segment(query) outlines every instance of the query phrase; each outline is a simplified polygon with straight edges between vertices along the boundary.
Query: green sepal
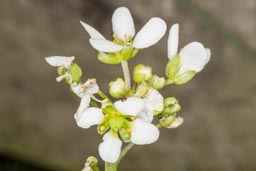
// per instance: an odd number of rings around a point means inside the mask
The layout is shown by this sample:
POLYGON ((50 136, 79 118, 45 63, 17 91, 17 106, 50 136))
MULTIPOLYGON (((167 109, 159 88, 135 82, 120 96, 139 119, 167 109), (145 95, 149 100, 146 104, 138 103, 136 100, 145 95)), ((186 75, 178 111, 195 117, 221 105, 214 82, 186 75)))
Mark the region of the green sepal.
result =
POLYGON ((170 60, 169 61, 166 66, 166 74, 167 78, 171 79, 172 80, 177 73, 179 69, 180 63, 180 55, 176 54, 178 55, 176 55, 170 60))
POLYGON ((83 73, 82 74, 82 69, 79 67, 80 66, 75 63, 72 63, 69 67, 68 71, 72 78, 72 82, 74 82, 79 83, 80 81, 80 79, 83 73))
POLYGON ((110 53, 108 54, 100 52, 98 55, 98 59, 102 62, 106 64, 118 64, 122 61, 121 60, 120 58, 116 58, 115 54, 113 53, 114 54, 110 53))
POLYGON ((123 141, 127 143, 128 142, 130 142, 131 136, 131 134, 126 130, 128 129, 122 128, 119 129, 119 134, 123 140, 123 141))
POLYGON ((118 111, 116 109, 113 105, 109 105, 107 106, 102 109, 103 113, 108 114, 114 114, 118 111))
POLYGON ((170 126, 170 125, 174 120, 176 116, 176 113, 174 113, 168 116, 163 116, 163 117, 159 119, 159 122, 161 126, 166 127, 170 126))
POLYGON ((196 74, 196 72, 192 71, 188 71, 182 74, 176 75, 174 79, 174 84, 179 85, 186 83, 192 79, 196 74))
POLYGON ((142 97, 149 91, 147 90, 151 87, 145 82, 143 82, 137 86, 136 91, 134 95, 136 97, 142 97))
POLYGON ((133 47, 127 46, 126 47, 125 46, 121 52, 122 58, 122 60, 127 61, 132 57, 133 51, 133 47))
POLYGON ((134 48, 132 53, 131 58, 135 57, 138 53, 139 51, 139 49, 135 48, 134 48))
POLYGON ((109 125, 105 123, 107 122, 103 123, 97 126, 97 132, 101 135, 105 134, 109 129, 111 127, 107 126, 109 125), (102 131, 100 130, 101 126, 105 126, 105 129, 102 131))

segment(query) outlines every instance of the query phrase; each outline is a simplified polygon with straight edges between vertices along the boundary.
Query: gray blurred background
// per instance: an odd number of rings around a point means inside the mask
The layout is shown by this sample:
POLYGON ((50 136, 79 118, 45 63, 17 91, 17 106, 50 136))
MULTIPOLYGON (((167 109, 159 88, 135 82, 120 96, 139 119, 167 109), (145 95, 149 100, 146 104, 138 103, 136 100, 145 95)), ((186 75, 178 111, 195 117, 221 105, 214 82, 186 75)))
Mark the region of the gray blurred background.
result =
MULTIPOLYGON (((98 156, 97 149, 101 139, 94 128, 85 130, 76 126, 73 115, 79 104, 79 98, 69 92, 68 87, 55 81, 56 71, 45 62, 44 57, 56 55, 76 56, 76 60, 83 68, 85 73, 83 79, 90 77, 96 77, 103 90, 107 90, 108 82, 118 76, 122 76, 121 67, 117 65, 104 65, 97 60, 97 53, 89 44, 89 36, 80 25, 79 20, 89 23, 110 39, 112 35, 111 18, 113 11, 120 6, 127 6, 133 15, 137 32, 152 16, 158 16, 164 19, 168 24, 168 30, 173 23, 180 23, 180 48, 192 41, 199 41, 212 50, 212 57, 210 62, 203 71, 192 81, 185 85, 167 87, 162 91, 165 97, 174 96, 178 98, 183 108, 179 115, 185 118, 185 124, 180 128, 173 130, 161 130, 161 135, 158 143, 133 148, 121 163, 120 170, 125 171, 218 171, 256 171, 256 137, 255 133, 256 113, 256 52, 256 0, 250 0, 128 0, 1 0, 0 5, 0 101, 0 170, 68 170, 72 171, 81 169, 87 156, 92 155, 98 156)), ((136 58, 132 59, 130 66, 140 63, 153 66, 154 73, 164 76, 164 68, 167 61, 167 34, 158 44, 148 49, 141 50, 136 58)))

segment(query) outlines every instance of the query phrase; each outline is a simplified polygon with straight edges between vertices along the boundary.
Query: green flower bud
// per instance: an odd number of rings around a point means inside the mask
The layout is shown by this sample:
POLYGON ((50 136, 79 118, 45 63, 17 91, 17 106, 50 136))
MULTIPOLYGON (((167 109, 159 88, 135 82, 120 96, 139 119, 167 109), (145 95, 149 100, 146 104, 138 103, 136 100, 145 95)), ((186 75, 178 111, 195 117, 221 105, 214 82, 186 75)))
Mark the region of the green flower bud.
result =
POLYGON ((181 110, 181 106, 179 104, 178 100, 174 97, 168 97, 170 98, 166 98, 164 101, 164 109, 162 113, 162 114, 166 115, 170 115, 171 114, 176 113, 181 110))
POLYGON ((72 63, 69 68, 68 71, 72 78, 72 82, 74 82, 79 83, 80 81, 80 79, 83 73, 82 74, 82 70, 76 63, 72 63))
POLYGON ((163 116, 162 119, 161 117, 159 121, 160 125, 166 128, 171 125, 172 122, 174 121, 176 114, 173 114, 168 116, 163 116))
POLYGON ((165 78, 163 77, 158 77, 157 75, 153 75, 153 77, 149 80, 149 84, 154 88, 158 90, 164 87, 165 83, 165 78))
POLYGON ((130 128, 125 129, 127 128, 121 128, 119 131, 120 136, 121 136, 125 143, 126 142, 130 142, 131 135, 130 132, 131 132, 130 128))
POLYGON ((102 62, 108 64, 119 64, 121 61, 121 59, 116 57, 115 54, 108 53, 110 54, 102 53, 100 52, 98 55, 98 59, 102 62))
POLYGON ((178 54, 174 56, 168 63, 166 67, 166 75, 168 79, 173 80, 179 69, 180 63, 180 54, 179 56, 178 54))
POLYGON ((117 78, 116 81, 110 82, 109 87, 109 92, 112 97, 117 98, 121 98, 125 96, 127 94, 125 82, 122 78, 117 78))
POLYGON ((186 73, 176 75, 174 79, 174 84, 179 85, 183 84, 191 80, 196 74, 196 72, 192 71, 189 71, 185 72, 186 73))
POLYGON ((136 66, 133 71, 133 77, 134 81, 138 82, 136 83, 141 83, 143 81, 149 81, 147 80, 151 79, 152 75, 152 68, 148 66, 144 66, 143 64, 140 64, 136 66))

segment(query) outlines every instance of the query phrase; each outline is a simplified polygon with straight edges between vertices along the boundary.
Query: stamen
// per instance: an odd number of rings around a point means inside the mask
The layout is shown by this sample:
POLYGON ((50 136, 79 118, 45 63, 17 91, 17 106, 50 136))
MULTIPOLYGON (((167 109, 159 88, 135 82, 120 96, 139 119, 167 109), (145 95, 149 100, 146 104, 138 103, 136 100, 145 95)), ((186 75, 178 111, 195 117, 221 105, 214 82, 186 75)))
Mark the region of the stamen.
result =
POLYGON ((117 116, 122 115, 118 112, 116 112, 116 114, 117 116))
POLYGON ((135 116, 131 116, 130 119, 133 121, 136 119, 135 116))
POLYGON ((129 133, 132 131, 130 130, 132 129, 128 128, 125 130, 129 133))
POLYGON ((111 115, 107 113, 107 114, 104 115, 106 118, 110 116, 111 115))
POLYGON ((107 128, 105 126, 100 126, 100 131, 103 131, 107 128))
POLYGON ((114 135, 114 137, 118 137, 118 133, 116 132, 112 135, 114 135))

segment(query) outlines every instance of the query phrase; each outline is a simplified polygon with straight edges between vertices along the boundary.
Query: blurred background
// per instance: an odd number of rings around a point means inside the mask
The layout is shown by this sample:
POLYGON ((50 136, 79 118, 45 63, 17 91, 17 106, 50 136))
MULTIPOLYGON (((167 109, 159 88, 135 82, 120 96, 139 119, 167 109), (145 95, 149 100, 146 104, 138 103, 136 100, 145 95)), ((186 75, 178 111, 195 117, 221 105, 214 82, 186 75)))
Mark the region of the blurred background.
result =
MULTIPOLYGON (((165 97, 174 96, 178 98, 183 108, 179 115, 185 118, 185 123, 180 128, 173 130, 162 129, 160 138, 157 143, 133 148, 121 163, 119 171, 149 171, 153 170, 164 171, 252 171, 256 170, 256 137, 255 133, 256 109, 256 0, 158 0, 64 0, 0 0, 0 7, 0 103, 0 171, 27 171, 31 170, 46 171, 71 171, 81 169, 86 158, 90 155, 98 156, 97 146, 101 141, 101 137, 96 133, 96 129, 82 129, 76 126, 73 116, 79 104, 79 98, 69 92, 68 87, 55 81, 56 71, 45 62, 44 57, 53 55, 76 56, 76 60, 84 70, 83 81, 90 77, 96 77, 103 90, 107 90, 108 82, 118 76, 122 76, 122 71, 119 65, 104 65, 97 60, 97 53, 89 44, 89 36, 81 26, 79 19, 93 26, 110 40, 112 36, 111 19, 112 14, 117 7, 124 6, 129 8, 133 16, 137 31, 153 16, 161 17, 168 23, 168 30, 173 23, 180 23, 180 48, 192 41, 197 41, 201 42, 212 50, 212 57, 210 62, 203 71, 187 84, 180 86, 172 86, 165 88, 162 92, 165 97)), ((164 75, 165 65, 167 61, 167 34, 158 44, 148 49, 141 50, 135 59, 131 60, 130 66, 140 63, 152 66, 155 74, 164 75)))

